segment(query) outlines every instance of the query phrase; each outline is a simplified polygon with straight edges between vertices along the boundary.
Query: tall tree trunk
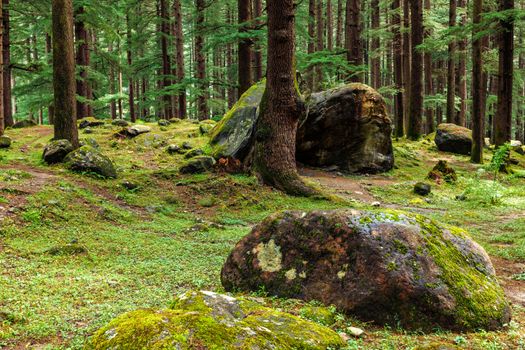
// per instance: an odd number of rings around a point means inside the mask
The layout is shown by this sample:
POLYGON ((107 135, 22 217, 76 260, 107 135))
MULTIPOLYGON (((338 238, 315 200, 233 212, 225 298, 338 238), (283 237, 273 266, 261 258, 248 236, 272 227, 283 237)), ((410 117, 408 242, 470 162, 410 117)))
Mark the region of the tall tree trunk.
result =
MULTIPOLYGON (((323 0, 317 0, 316 17, 317 28, 316 31, 316 51, 324 51, 324 27, 323 4, 323 0)), ((322 90, 323 78, 323 74, 322 65, 318 64, 315 69, 316 75, 315 82, 315 86, 314 90, 318 91, 322 90)))
POLYGON ((200 89, 201 90, 197 101, 198 117, 199 120, 204 120, 209 118, 207 103, 208 85, 206 81, 206 58, 204 54, 204 43, 203 30, 205 19, 206 0, 196 0, 196 8, 197 12, 196 25, 195 46, 196 76, 200 89))
POLYGON ((394 77, 396 92, 394 97, 395 125, 395 133, 396 137, 403 137, 404 133, 404 112, 403 83, 403 71, 402 38, 400 28, 401 30, 400 4, 400 0, 394 0, 392 3, 392 9, 393 13, 392 18, 393 41, 394 71, 394 77))
POLYGON ((371 3, 372 12, 371 21, 371 27, 373 31, 373 37, 371 43, 371 75, 372 87, 378 89, 381 85, 381 69, 380 65, 381 63, 380 59, 381 55, 379 51, 380 47, 380 42, 378 32, 380 25, 380 13, 379 0, 372 0, 371 3))
MULTIPOLYGON (((446 113, 447 123, 455 123, 456 119, 455 96, 456 81, 455 80, 456 75, 455 70, 455 65, 456 43, 453 38, 448 45, 448 63, 447 86, 447 111, 446 113)), ((449 28, 452 28, 456 26, 456 0, 450 0, 449 5, 449 28)))
MULTIPOLYGON (((429 96, 434 94, 433 89, 433 74, 432 60, 431 53, 427 51, 424 55, 425 84, 425 95, 429 96)), ((427 133, 432 133, 434 130, 434 112, 433 108, 429 106, 425 109, 426 125, 425 129, 427 133)), ((425 8, 428 12, 431 10, 431 4, 430 0, 424 0, 425 8)), ((425 37, 429 37, 431 35, 431 31, 429 28, 425 28, 425 37)))
POLYGON ((133 124, 136 120, 135 106, 134 93, 134 83, 133 76, 134 74, 132 65, 133 61, 132 54, 132 40, 131 36, 132 34, 131 29, 131 25, 129 15, 126 17, 127 27, 127 53, 128 75, 128 85, 129 107, 130 119, 133 124))
MULTIPOLYGON (((502 31, 500 35, 499 44, 500 55, 499 60, 498 89, 498 98, 497 111, 495 121, 495 145, 500 146, 511 140, 513 91, 514 51, 514 19, 510 16, 501 20, 500 24, 502 31)), ((514 9, 514 0, 500 0, 500 11, 508 11, 514 9)))
MULTIPOLYGON (((525 144, 525 82, 522 82, 519 91, 521 101, 519 104, 520 108, 518 108, 517 115, 517 120, 516 135, 516 139, 525 144)), ((523 73, 525 70, 525 53, 521 52, 518 59, 518 67, 523 73)), ((523 47, 523 30, 520 30, 520 35, 518 35, 519 41, 519 47, 523 47)))
POLYGON ((165 93, 163 99, 163 116, 165 120, 173 117, 173 103, 171 95, 166 92, 167 87, 171 86, 171 81, 170 76, 172 75, 171 62, 169 54, 168 39, 170 35, 170 20, 167 0, 160 0, 161 38, 162 72, 163 78, 162 83, 165 93))
POLYGON ((473 21, 472 44, 472 98, 473 102, 472 109, 472 129, 473 143, 471 155, 471 161, 475 163, 483 163, 483 152, 485 131, 484 96, 485 95, 483 79, 482 44, 483 39, 478 36, 480 31, 481 15, 483 7, 483 0, 473 0, 473 21))
MULTIPOLYGON (((181 2, 180 0, 174 0, 173 5, 173 9, 175 24, 175 37, 176 59, 177 68, 176 69, 176 76, 178 84, 182 84, 185 78, 184 61, 184 47, 183 24, 181 2)), ((187 117, 187 104, 186 89, 184 88, 180 88, 178 96, 178 102, 179 104, 178 108, 179 118, 183 119, 187 117)))
MULTIPOLYGON (((109 68, 109 89, 110 95, 115 95, 116 93, 115 82, 116 79, 115 74, 115 69, 112 62, 109 68)), ((111 117, 113 120, 117 118, 117 112, 116 103, 114 99, 112 99, 110 103, 110 113, 111 117)), ((113 51, 113 44, 111 41, 108 45, 108 53, 111 55, 113 51)))
MULTIPOLYGON (((226 61, 227 66, 228 84, 227 94, 228 96, 228 108, 231 109, 234 105, 236 101, 236 95, 234 80, 235 82, 235 73, 232 67, 234 63, 233 61, 234 53, 233 44, 227 44, 226 61)), ((233 23, 232 16, 232 11, 229 5, 227 5, 226 18, 226 22, 229 26, 233 23)))
POLYGON ((266 89, 262 111, 256 126, 254 168, 264 182, 293 195, 313 195, 317 192, 306 186, 299 176, 296 169, 295 150, 296 133, 299 117, 305 112, 305 108, 295 87, 294 53, 295 49, 295 23, 294 0, 267 0, 268 18, 268 69, 266 89))
MULTIPOLYGON (((316 44, 315 40, 316 34, 316 26, 315 28, 316 20, 316 4, 315 0, 309 0, 309 5, 308 28, 308 54, 313 54, 316 50, 316 44)), ((307 86, 310 91, 314 91, 315 86, 316 84, 314 70, 314 66, 309 66, 307 73, 307 86)))
MULTIPOLYGON (((260 81, 263 77, 263 63, 262 48, 260 43, 256 43, 254 54, 254 78, 256 82, 260 81)), ((258 18, 262 17, 263 13, 263 7, 262 0, 253 0, 254 4, 254 17, 258 19, 258 18)), ((257 20, 255 24, 259 26, 263 25, 261 20, 257 20)))
MULTIPOLYGON (((362 31, 360 15, 361 5, 361 0, 347 0, 346 11, 346 19, 345 42, 347 53, 347 59, 349 63, 357 68, 363 65, 363 50, 361 38, 361 33, 362 31)), ((355 82, 363 82, 363 74, 355 70, 348 80, 355 82)))
POLYGON ((423 35, 424 31, 423 24, 423 12, 421 0, 411 0, 411 22, 412 26, 411 41, 412 50, 410 92, 410 110, 407 134, 408 137, 413 140, 417 140, 421 135, 423 106, 423 83, 422 79, 423 57, 422 53, 417 47, 423 43, 423 35))
POLYGON ((54 139, 65 139, 70 141, 74 147, 79 147, 77 126, 75 118, 76 114, 75 75, 75 63, 73 29, 73 9, 72 0, 52 0, 52 22, 53 44, 53 76, 54 98, 55 113, 54 134, 54 139))
MULTIPOLYGON (((459 40, 458 45, 459 56, 456 74, 456 86, 457 94, 460 100, 460 106, 459 110, 456 114, 456 124, 462 126, 466 126, 466 109, 467 89, 466 68, 467 46, 467 42, 466 38, 462 38, 464 39, 459 40)), ((462 27, 467 27, 467 4, 466 0, 458 0, 458 6, 462 9, 461 18, 460 22, 462 27)))
MULTIPOLYGON (((4 100, 3 97, 0 101, 3 104, 0 107, 0 136, 4 134, 5 126, 4 100)), ((0 16, 2 16, 0 23, 0 34, 3 38, 4 26, 4 19, 3 2, 0 2, 0 16)), ((0 73, 3 77, 4 73, 4 69, 3 54, 0 57, 0 73)), ((2 78, 0 81, 0 96, 4 96, 4 79, 2 78)), ((3 52, 3 39, 0 43, 0 49, 3 52)))
POLYGON ((2 0, 3 8, 2 18, 3 26, 2 44, 3 46, 3 64, 4 68, 3 77, 3 99, 4 121, 5 127, 11 127, 14 123, 13 116, 12 99, 11 76, 12 76, 11 61, 10 57, 11 55, 10 28, 10 19, 9 0, 2 0))
MULTIPOLYGON (((45 52, 47 57, 48 64, 52 66, 52 39, 50 34, 46 32, 46 48, 45 52)), ((48 121, 50 125, 54 125, 54 109, 53 102, 51 102, 48 106, 48 121)), ((9 88, 11 88, 12 80, 12 75, 10 74, 9 88)), ((10 103, 11 109, 11 114, 13 111, 13 107, 12 109, 13 102, 10 103)), ((11 101, 13 101, 13 97, 11 95, 11 101)))
POLYGON ((412 48, 411 50, 410 29, 410 0, 401 0, 403 5, 403 78, 404 100, 404 109, 405 127, 409 126, 408 125, 408 121, 410 102, 410 90, 411 68, 411 56, 412 48))
POLYGON ((331 0, 327 0, 326 11, 326 19, 327 23, 326 25, 327 45, 327 49, 331 51, 334 47, 333 46, 333 19, 332 2, 331 0))
MULTIPOLYGON (((252 72, 252 52, 250 39, 247 38, 239 40, 238 53, 239 79, 239 97, 253 85, 252 72)), ((239 34, 242 35, 248 31, 249 27, 248 23, 251 19, 250 5, 251 1, 247 0, 238 0, 238 14, 239 34)))
POLYGON ((343 11, 344 13, 343 4, 343 0, 338 0, 337 10, 336 39, 336 47, 338 48, 342 48, 343 46, 343 11))
MULTIPOLYGON (((88 71, 87 70, 89 53, 88 42, 88 32, 85 26, 83 17, 85 14, 84 7, 80 6, 75 14, 75 36, 77 44, 76 63, 80 70, 80 75, 76 85, 76 94, 83 99, 88 99, 87 75, 88 71)), ((88 106, 86 102, 78 100, 77 103, 77 112, 76 116, 78 120, 88 117, 88 106)))

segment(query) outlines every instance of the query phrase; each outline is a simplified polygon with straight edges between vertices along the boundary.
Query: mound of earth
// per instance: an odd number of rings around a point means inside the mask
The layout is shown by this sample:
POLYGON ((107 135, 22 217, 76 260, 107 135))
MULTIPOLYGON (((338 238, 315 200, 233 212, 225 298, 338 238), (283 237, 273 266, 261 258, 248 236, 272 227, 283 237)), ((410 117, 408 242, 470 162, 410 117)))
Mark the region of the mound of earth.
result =
POLYGON ((455 330, 498 329, 510 320, 510 309, 496 278, 494 269, 486 252, 461 229, 441 225, 423 216, 395 211, 363 212, 353 211, 301 212, 285 212, 267 218, 237 244, 222 269, 221 280, 226 290, 257 291, 263 289, 271 295, 308 300, 317 300, 368 321, 430 331, 436 327, 455 330))
POLYGON ((190 349, 269 349, 341 349, 344 345, 342 338, 329 328, 307 321, 295 316, 268 308, 249 298, 237 298, 205 291, 192 291, 184 294, 176 299, 168 310, 157 310, 147 309, 135 311, 120 316, 95 333, 86 346, 86 350, 133 349, 167 350, 190 349))

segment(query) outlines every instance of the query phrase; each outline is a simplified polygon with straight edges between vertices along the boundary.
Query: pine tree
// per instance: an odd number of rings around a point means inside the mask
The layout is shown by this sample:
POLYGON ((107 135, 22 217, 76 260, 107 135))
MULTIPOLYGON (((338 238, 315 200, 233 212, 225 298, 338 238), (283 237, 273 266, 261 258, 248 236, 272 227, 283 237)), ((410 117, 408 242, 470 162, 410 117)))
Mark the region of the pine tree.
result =
POLYGON ((416 140, 421 136, 422 130, 423 95, 423 81, 421 73, 423 69, 423 56, 418 47, 423 43, 423 35, 424 31, 423 24, 423 17, 422 0, 410 0, 411 10, 411 44, 412 50, 410 90, 410 103, 407 130, 407 135, 411 140, 416 140))
POLYGON ((483 79, 482 44, 483 39, 480 37, 481 27, 480 27, 483 4, 483 0, 473 0, 473 21, 472 44, 472 98, 473 102, 472 107, 472 129, 473 145, 471 155, 471 161, 475 163, 483 163, 483 152, 485 132, 484 94, 485 94, 483 79))

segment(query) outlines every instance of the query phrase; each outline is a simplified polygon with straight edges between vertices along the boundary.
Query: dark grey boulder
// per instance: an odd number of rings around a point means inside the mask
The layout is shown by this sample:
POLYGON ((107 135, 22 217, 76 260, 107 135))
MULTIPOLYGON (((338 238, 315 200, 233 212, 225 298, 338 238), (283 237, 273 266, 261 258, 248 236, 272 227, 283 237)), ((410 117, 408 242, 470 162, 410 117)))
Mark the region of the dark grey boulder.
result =
POLYGON ((204 155, 204 151, 200 149, 193 149, 184 154, 186 159, 195 158, 193 157, 204 155))
POLYGON ((466 128, 453 124, 448 124, 447 123, 438 125, 435 138, 435 144, 440 151, 454 153, 464 155, 470 155, 472 148, 472 131, 466 128))
POLYGON ((77 172, 81 172, 94 173, 107 178, 117 178, 117 173, 114 164, 108 157, 102 154, 96 149, 90 146, 86 145, 68 154, 64 160, 67 167, 71 170, 77 172))
POLYGON ((3 136, 0 136, 0 149, 4 148, 9 148, 11 146, 12 142, 11 138, 5 135, 1 135, 3 136))
POLYGON ((12 127, 14 129, 24 128, 36 126, 39 125, 34 120, 30 119, 26 119, 15 123, 12 127))
POLYGON ((44 161, 48 164, 52 164, 61 163, 68 154, 74 150, 74 148, 71 143, 67 140, 55 140, 46 145, 44 149, 42 157, 44 161))
POLYGON ((419 182, 415 184, 414 188, 414 192, 419 195, 423 196, 427 196, 428 195, 431 193, 431 186, 428 184, 421 182, 419 182))
POLYGON ((187 162, 183 164, 179 170, 180 174, 193 174, 204 173, 212 170, 216 162, 213 157, 205 156, 198 156, 188 160, 187 162))
POLYGON ((120 119, 116 119, 112 121, 112 125, 122 127, 128 127, 129 125, 129 124, 126 120, 120 119))
POLYGON ((91 118, 86 118, 81 120, 79 124, 79 128, 82 129, 91 128, 101 126, 105 124, 105 121, 103 120, 99 120, 95 118, 89 117, 91 118))

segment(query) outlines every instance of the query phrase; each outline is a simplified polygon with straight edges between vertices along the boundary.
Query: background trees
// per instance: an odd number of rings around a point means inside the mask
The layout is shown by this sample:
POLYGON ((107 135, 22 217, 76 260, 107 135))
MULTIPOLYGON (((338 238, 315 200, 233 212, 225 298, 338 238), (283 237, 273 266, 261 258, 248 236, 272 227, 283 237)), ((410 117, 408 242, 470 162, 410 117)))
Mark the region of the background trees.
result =
MULTIPOLYGON (((220 118, 252 82, 261 79, 267 70, 267 3, 262 0, 142 0, 74 0, 77 116, 141 118, 220 118)), ((296 3, 296 68, 310 91, 328 88, 353 81, 359 81, 376 87, 386 98, 396 125, 395 135, 416 137, 423 132, 431 132, 445 114, 450 122, 471 127, 475 118, 472 102, 474 95, 473 82, 473 42, 472 37, 473 3, 462 0, 425 0, 421 14, 414 15, 413 0, 347 0, 329 1, 311 0, 296 3)), ((53 115, 51 52, 52 39, 49 0, 3 0, 3 37, 4 81, 3 108, 7 127, 19 119, 32 118, 41 123, 51 123, 53 115)), ((484 42, 481 56, 484 66, 481 84, 486 85, 486 103, 482 102, 482 117, 485 121, 484 135, 496 136, 498 144, 515 136, 524 142, 524 75, 523 40, 517 40, 524 29, 524 1, 492 0, 486 2, 480 21, 480 34, 484 42)))

